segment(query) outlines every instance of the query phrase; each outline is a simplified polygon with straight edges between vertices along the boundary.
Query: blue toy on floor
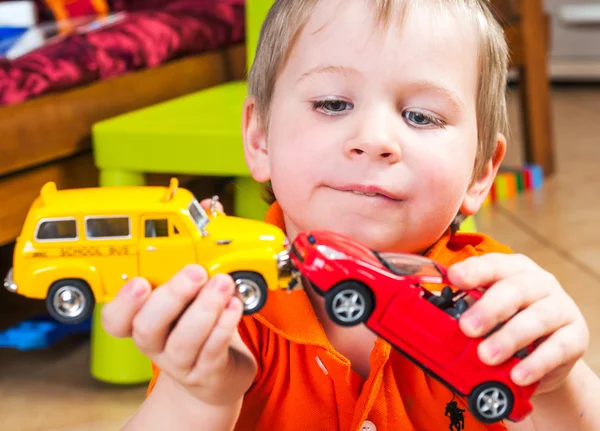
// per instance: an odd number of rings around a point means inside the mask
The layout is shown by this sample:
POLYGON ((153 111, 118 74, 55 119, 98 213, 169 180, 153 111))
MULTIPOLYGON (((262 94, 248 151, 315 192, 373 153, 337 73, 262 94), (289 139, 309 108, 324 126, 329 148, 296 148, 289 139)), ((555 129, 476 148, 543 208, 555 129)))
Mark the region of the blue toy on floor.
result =
POLYGON ((79 324, 62 324, 53 319, 49 316, 40 316, 20 323, 0 332, 0 348, 13 348, 24 351, 29 350, 43 349, 71 335, 80 334, 89 334, 91 330, 91 318, 79 324))

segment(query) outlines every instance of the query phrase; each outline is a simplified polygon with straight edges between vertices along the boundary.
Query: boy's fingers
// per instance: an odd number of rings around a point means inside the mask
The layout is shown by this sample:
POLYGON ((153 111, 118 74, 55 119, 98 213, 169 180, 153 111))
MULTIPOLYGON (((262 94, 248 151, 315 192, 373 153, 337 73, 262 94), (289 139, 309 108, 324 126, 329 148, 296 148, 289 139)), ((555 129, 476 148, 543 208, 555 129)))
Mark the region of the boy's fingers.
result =
POLYGON ((188 265, 165 284, 157 288, 134 319, 132 336, 139 349, 147 355, 155 355, 163 351, 167 336, 173 324, 197 294, 206 281, 207 273, 203 268, 197 265, 188 265))
POLYGON ((228 348, 231 343, 232 338, 237 330, 237 327, 243 314, 243 307, 242 303, 238 298, 234 296, 228 302, 225 309, 221 315, 219 320, 207 340, 199 358, 200 361, 211 361, 216 362, 223 358, 228 352, 228 348))
POLYGON ((556 304, 555 298, 544 298, 512 317, 509 321, 480 344, 479 353, 482 360, 492 366, 503 362, 516 352, 539 339, 548 335, 569 323, 569 313, 561 308, 561 304, 556 304))
POLYGON ((536 268, 534 263, 528 258, 519 254, 490 253, 484 255, 472 257, 451 266, 448 271, 448 275, 451 282, 462 289, 485 288, 500 280, 510 277, 522 272, 536 268))
MULTIPOLYGON (((200 203, 201 207, 206 210, 209 210, 210 208, 211 199, 203 199, 200 203)), ((220 201, 217 201, 216 206, 216 207, 219 211, 224 212, 223 206, 222 205, 220 201)))
POLYGON ((542 343, 526 358, 521 361, 511 372, 511 377, 516 384, 524 386, 535 382, 564 365, 574 363, 577 359, 583 355, 587 347, 587 341, 586 331, 582 331, 580 325, 573 324, 561 328, 550 336, 547 340, 542 343))
POLYGON ((234 285, 231 277, 219 273, 208 282, 178 321, 168 338, 164 350, 164 354, 169 362, 176 369, 188 371, 194 366, 205 343, 222 315, 224 309, 234 293, 234 285))
POLYGON ((120 338, 131 337, 132 333, 132 323, 136 314, 145 303, 151 291, 151 287, 145 279, 141 278, 134 278, 126 284, 121 289, 112 301, 105 304, 102 309, 102 326, 109 335, 120 338))
POLYGON ((481 336, 489 332, 498 324, 506 321, 522 309, 548 296, 551 292, 544 287, 539 288, 539 274, 533 271, 526 271, 509 278, 499 281, 486 291, 484 295, 463 314, 458 322, 467 335, 474 337, 481 336))

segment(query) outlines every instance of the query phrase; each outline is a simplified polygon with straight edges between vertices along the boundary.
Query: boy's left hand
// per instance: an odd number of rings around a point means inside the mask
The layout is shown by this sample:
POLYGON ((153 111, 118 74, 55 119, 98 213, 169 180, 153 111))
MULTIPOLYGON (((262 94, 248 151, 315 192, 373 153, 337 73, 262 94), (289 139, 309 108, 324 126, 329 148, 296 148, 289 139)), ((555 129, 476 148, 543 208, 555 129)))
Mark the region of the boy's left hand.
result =
POLYGON ((459 289, 487 288, 483 296, 460 317, 460 326, 466 335, 476 337, 486 335, 500 323, 507 322, 479 345, 479 356, 483 362, 491 365, 502 363, 516 352, 539 339, 544 339, 531 354, 514 367, 511 377, 516 384, 525 386, 540 380, 536 394, 551 392, 562 384, 575 364, 583 355, 589 344, 589 331, 583 316, 571 297, 565 292, 554 276, 537 265, 531 259, 519 254, 490 253, 485 255, 469 258, 449 268, 449 278, 459 289))

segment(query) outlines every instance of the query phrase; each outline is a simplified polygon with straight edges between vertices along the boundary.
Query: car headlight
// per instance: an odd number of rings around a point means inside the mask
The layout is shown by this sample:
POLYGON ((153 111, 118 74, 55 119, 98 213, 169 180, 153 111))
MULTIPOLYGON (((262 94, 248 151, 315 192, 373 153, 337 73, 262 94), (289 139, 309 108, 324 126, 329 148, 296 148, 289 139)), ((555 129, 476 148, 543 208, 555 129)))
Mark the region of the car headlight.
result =
POLYGON ((335 249, 325 245, 317 245, 316 247, 319 252, 325 257, 330 260, 343 259, 347 258, 347 256, 343 253, 335 249))
POLYGON ((291 262, 290 255, 288 249, 280 252, 276 255, 278 272, 280 277, 287 275, 291 272, 292 263, 291 262))
POLYGON ((17 285, 14 283, 13 276, 13 269, 11 268, 6 276, 4 280, 4 286, 8 291, 12 292, 16 292, 18 289, 17 285))

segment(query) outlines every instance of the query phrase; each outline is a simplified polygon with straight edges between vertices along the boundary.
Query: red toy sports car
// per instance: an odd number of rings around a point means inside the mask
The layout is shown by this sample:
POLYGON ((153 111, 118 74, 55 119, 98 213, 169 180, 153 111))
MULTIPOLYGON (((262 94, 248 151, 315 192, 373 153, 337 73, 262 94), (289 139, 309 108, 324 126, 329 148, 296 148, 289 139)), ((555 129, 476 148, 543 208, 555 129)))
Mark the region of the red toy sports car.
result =
POLYGON ((533 346, 526 347, 501 365, 491 366, 485 364, 478 358, 477 347, 484 338, 470 338, 459 329, 458 318, 467 308, 482 295, 481 290, 452 291, 446 269, 432 260, 418 255, 376 252, 344 236, 330 232, 315 231, 300 233, 292 244, 290 256, 292 264, 313 286, 317 292, 325 297, 326 310, 330 318, 339 325, 348 326, 364 323, 369 328, 454 391, 468 398, 469 409, 478 420, 485 423, 491 423, 506 419, 519 422, 533 410, 529 400, 538 384, 522 387, 513 383, 510 377, 510 370, 532 350, 533 346), (434 294, 431 286, 442 287, 440 295, 434 294))

